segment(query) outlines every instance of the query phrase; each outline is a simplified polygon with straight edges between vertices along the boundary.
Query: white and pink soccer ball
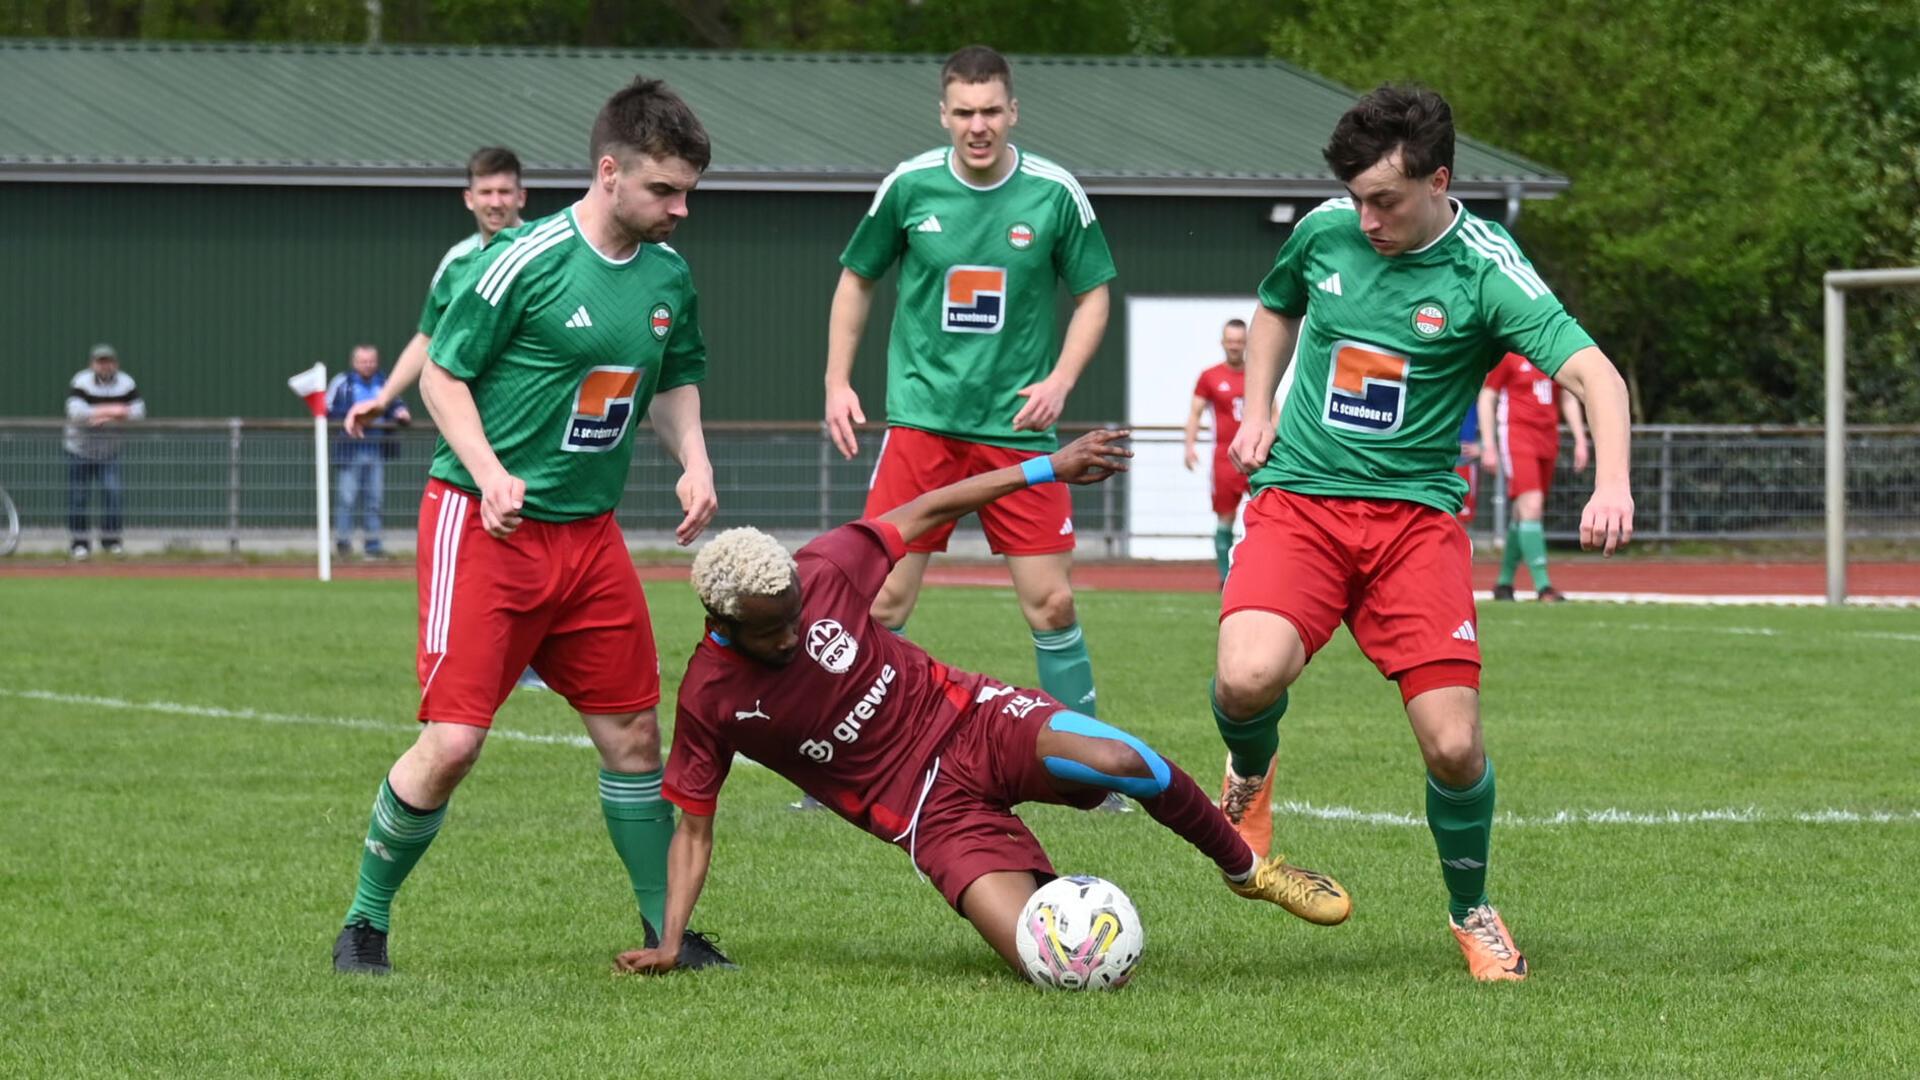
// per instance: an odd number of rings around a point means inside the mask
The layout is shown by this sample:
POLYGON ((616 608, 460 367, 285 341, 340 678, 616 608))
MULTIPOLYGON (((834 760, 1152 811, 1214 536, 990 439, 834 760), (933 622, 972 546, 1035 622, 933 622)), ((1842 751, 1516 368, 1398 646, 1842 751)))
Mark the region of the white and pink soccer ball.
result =
POLYGON ((1111 990, 1125 986, 1142 955, 1145 935, 1135 906, 1119 887, 1096 876, 1059 877, 1038 889, 1023 907, 1016 930, 1016 942, 1024 972, 1037 986, 1069 990, 1111 990))

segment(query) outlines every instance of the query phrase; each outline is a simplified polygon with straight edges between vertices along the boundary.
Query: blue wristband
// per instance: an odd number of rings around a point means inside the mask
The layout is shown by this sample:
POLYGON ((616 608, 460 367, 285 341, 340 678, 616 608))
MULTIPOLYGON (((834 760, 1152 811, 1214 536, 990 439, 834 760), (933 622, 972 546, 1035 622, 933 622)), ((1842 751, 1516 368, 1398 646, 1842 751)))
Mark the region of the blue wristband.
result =
POLYGON ((1052 482, 1056 480, 1050 457, 1044 455, 1024 461, 1021 466, 1029 486, 1052 482))

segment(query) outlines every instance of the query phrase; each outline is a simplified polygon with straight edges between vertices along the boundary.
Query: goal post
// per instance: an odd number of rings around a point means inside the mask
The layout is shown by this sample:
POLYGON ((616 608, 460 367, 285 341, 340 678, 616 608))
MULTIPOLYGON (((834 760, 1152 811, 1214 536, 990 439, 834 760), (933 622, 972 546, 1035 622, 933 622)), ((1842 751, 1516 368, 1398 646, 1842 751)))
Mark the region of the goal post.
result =
POLYGON ((1896 286, 1920 286, 1920 267, 1899 269, 1834 271, 1824 274, 1825 410, 1825 468, 1827 604, 1844 605, 1846 597, 1846 521, 1845 426, 1846 292, 1852 290, 1896 286))

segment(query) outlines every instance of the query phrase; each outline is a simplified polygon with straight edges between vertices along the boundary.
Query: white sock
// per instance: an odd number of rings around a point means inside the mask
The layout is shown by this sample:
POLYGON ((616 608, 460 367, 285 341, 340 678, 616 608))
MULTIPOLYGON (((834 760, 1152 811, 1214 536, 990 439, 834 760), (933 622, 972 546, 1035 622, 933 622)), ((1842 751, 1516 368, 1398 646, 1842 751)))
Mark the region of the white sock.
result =
POLYGON ((1237 875, 1229 874, 1228 879, 1237 884, 1244 884, 1252 878, 1260 862, 1258 856, 1253 854, 1250 849, 1250 862, 1246 870, 1237 875))

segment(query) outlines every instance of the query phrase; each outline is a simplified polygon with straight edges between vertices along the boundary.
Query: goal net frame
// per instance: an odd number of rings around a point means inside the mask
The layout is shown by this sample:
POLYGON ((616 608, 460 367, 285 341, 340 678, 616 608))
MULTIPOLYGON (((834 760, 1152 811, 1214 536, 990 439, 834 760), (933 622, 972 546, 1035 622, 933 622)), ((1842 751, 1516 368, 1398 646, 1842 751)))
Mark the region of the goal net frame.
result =
POLYGON ((1846 598, 1846 400, 1846 297, 1847 291, 1900 286, 1920 286, 1920 267, 1896 269, 1831 271, 1824 275, 1825 409, 1826 596, 1828 605, 1844 605, 1846 598))

